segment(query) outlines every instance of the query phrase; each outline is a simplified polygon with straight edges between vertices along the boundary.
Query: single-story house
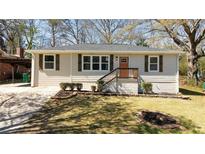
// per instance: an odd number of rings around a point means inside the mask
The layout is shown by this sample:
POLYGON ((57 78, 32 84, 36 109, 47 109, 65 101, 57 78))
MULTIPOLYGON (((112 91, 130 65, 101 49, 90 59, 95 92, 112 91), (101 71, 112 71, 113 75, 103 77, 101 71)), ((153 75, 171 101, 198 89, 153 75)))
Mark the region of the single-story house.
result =
POLYGON ((29 50, 26 51, 32 54, 32 65, 31 86, 55 86, 62 82, 83 83, 83 89, 90 90, 92 85, 95 85, 98 80, 103 80, 104 86, 104 91, 118 92, 123 93, 133 93, 137 94, 141 89, 141 82, 151 82, 153 86, 153 93, 168 93, 177 94, 179 91, 179 57, 180 51, 172 50, 151 48, 127 45, 119 45, 85 44, 81 44, 79 45, 74 45, 41 49, 29 50))

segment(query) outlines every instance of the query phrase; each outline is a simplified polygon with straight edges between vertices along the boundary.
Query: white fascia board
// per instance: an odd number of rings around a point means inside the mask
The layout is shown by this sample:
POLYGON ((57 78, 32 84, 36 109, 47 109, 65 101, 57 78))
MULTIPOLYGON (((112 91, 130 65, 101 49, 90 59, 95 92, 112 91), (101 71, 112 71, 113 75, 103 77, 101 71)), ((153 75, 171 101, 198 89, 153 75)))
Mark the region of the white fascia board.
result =
POLYGON ((63 54, 70 53, 80 53, 91 54, 89 53, 94 54, 100 54, 98 53, 105 54, 103 53, 110 54, 180 54, 183 52, 179 51, 175 50, 177 51, 171 50, 170 52, 169 50, 165 51, 113 51, 105 50, 107 51, 93 50, 26 50, 26 52, 31 53, 43 54, 50 53, 55 54, 59 53, 63 54))

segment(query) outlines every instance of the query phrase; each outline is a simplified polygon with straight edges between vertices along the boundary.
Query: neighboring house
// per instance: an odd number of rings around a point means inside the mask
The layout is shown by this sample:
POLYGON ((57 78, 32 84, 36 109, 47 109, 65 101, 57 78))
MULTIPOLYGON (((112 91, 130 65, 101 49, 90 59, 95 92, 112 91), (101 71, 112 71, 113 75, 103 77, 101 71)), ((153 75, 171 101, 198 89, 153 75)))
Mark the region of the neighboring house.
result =
POLYGON ((83 83, 83 89, 91 90, 90 86, 95 84, 99 79, 104 81, 104 91, 118 92, 123 93, 134 93, 136 94, 141 91, 140 82, 151 82, 153 85, 153 92, 158 93, 170 93, 175 94, 179 92, 179 51, 141 47, 137 46, 123 45, 105 45, 85 44, 80 45, 74 45, 63 47, 59 47, 36 50, 28 50, 27 52, 32 53, 32 79, 31 86, 55 86, 62 82, 83 83))
POLYGON ((16 53, 16 55, 7 54, 7 53, 1 50, 0 51, 0 82, 2 82, 6 80, 11 80, 13 77, 13 81, 15 77, 14 75, 17 73, 21 74, 26 72, 30 72, 30 70, 31 60, 27 59, 24 58, 24 50, 19 48, 17 48, 16 53))

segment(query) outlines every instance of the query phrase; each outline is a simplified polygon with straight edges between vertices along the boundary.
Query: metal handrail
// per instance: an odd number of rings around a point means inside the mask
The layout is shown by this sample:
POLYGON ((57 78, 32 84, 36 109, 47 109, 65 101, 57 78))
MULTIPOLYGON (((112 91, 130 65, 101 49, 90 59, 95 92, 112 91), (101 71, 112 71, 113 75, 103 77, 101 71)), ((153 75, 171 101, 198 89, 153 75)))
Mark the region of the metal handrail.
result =
POLYGON ((114 72, 119 68, 116 68, 110 72, 99 79, 100 80, 101 80, 114 72))
POLYGON ((102 80, 104 79, 115 72, 114 77, 109 80, 102 85, 104 86, 109 83, 115 79, 122 78, 138 78, 139 76, 138 72, 139 73, 138 69, 139 70, 138 68, 117 68, 113 70, 99 79, 100 80, 104 81, 102 80), (129 70, 133 69, 131 70, 137 70, 137 77, 132 74, 134 76, 130 77, 130 72, 127 73, 129 73, 128 76, 129 77, 120 77, 119 74, 120 71, 118 70, 127 70, 125 69, 129 70))

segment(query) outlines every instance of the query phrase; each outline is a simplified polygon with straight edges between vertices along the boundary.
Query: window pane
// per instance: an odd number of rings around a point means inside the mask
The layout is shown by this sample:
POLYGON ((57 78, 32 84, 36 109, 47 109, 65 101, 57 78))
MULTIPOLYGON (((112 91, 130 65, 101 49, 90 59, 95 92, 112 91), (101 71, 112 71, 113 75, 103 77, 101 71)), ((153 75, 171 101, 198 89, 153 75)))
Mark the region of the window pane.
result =
POLYGON ((99 70, 99 64, 93 64, 93 70, 99 70))
POLYGON ((159 58, 155 57, 150 57, 150 63, 157 63, 157 59, 159 58))
POLYGON ((83 59, 84 57, 84 62, 90 62, 90 56, 84 56, 83 59))
POLYGON ((84 70, 90 70, 90 64, 84 64, 83 67, 84 70))
POLYGON ((93 56, 93 62, 94 62, 97 63, 95 62, 99 63, 99 56, 93 56))
POLYGON ((45 69, 53 69, 54 67, 54 63, 45 63, 45 69))
POLYGON ((158 64, 150 64, 150 69, 151 71, 155 71, 158 70, 157 65, 158 64))
POLYGON ((108 62, 108 56, 102 56, 102 62, 108 62))
POLYGON ((54 56, 50 55, 45 55, 45 61, 54 61, 54 56))
POLYGON ((101 65, 102 69, 103 70, 108 70, 108 64, 103 64, 101 65))

